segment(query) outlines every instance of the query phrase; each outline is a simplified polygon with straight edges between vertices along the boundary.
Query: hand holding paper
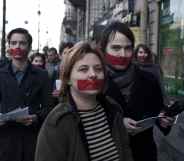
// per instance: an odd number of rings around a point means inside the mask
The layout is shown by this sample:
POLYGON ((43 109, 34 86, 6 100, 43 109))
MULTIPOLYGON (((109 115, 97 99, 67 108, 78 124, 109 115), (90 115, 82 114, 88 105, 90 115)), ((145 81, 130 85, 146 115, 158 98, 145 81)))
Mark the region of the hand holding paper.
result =
POLYGON ((150 128, 154 126, 156 122, 156 120, 160 119, 161 118, 166 117, 164 116, 154 116, 156 117, 151 117, 138 121, 136 121, 134 126, 136 127, 136 130, 134 130, 130 133, 133 135, 137 134, 150 128))
POLYGON ((7 113, 3 114, 0 115, 0 125, 1 123, 3 124, 8 121, 13 121, 22 122, 26 123, 24 122, 31 122, 27 120, 34 120, 32 119, 36 117, 33 115, 29 115, 29 107, 24 107, 26 108, 18 108, 14 110, 7 113))
POLYGON ((165 112, 162 112, 159 114, 160 118, 159 117, 160 126, 162 126, 164 128, 169 128, 167 127, 172 126, 175 120, 175 117, 170 117, 165 115, 165 112))
POLYGON ((21 123, 27 126, 31 125, 33 122, 37 120, 37 116, 34 114, 35 115, 30 115, 23 117, 17 118, 16 121, 17 122, 21 123))
POLYGON ((128 132, 128 133, 133 134, 140 130, 141 129, 143 128, 139 127, 136 125, 138 123, 136 121, 130 118, 126 118, 126 116, 123 120, 125 126, 128 132))

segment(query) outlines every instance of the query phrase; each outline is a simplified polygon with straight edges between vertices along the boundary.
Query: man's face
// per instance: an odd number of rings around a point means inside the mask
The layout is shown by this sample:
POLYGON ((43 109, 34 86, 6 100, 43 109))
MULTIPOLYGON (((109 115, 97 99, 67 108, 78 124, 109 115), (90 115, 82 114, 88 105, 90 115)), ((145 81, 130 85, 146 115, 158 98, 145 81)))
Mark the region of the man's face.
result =
POLYGON ((55 62, 56 58, 56 53, 53 51, 49 51, 48 54, 48 62, 53 63, 55 62))
POLYGON ((9 42, 9 50, 10 56, 13 58, 11 59, 22 60, 28 59, 27 58, 30 48, 26 37, 24 34, 17 33, 16 33, 12 34, 12 35, 9 42))
POLYGON ((132 43, 131 42, 126 36, 119 32, 116 32, 114 36, 115 37, 109 38, 109 40, 106 47, 106 57, 107 63, 116 69, 122 70, 126 69, 131 62, 132 61, 133 51, 132 43))

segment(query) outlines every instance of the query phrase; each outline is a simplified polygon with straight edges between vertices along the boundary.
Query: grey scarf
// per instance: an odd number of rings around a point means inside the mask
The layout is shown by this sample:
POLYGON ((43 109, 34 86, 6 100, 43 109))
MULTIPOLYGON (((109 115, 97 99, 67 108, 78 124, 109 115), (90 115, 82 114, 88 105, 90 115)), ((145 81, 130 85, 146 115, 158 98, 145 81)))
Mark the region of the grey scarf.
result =
POLYGON ((120 90, 121 94, 125 97, 126 102, 128 102, 130 97, 132 86, 134 85, 135 71, 135 64, 130 64, 128 68, 128 69, 121 71, 123 70, 117 70, 113 68, 108 66, 108 70, 107 68, 109 74, 112 79, 116 84, 120 90))

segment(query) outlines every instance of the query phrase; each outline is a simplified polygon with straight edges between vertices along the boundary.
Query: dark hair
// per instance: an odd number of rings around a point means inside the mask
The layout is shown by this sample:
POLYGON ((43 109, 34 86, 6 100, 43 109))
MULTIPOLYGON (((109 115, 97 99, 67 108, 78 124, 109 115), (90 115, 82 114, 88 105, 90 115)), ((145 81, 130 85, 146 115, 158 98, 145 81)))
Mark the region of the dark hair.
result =
POLYGON ((61 76, 62 84, 61 88, 60 93, 62 96, 67 96, 69 92, 69 86, 68 84, 70 77, 71 72, 73 67, 75 63, 81 59, 86 55, 89 53, 92 53, 97 56, 102 64, 105 77, 106 79, 106 73, 104 60, 100 53, 95 49, 93 49, 89 42, 80 42, 76 44, 72 47, 72 48, 68 50, 65 56, 62 67, 61 72, 61 76))
POLYGON ((147 45, 143 44, 141 44, 137 45, 137 46, 134 53, 136 53, 134 55, 135 61, 137 61, 137 57, 139 49, 142 48, 148 55, 146 59, 146 62, 149 63, 153 63, 153 55, 151 51, 147 45))
POLYGON ((57 54, 57 49, 53 47, 52 47, 48 49, 48 52, 54 52, 54 54, 57 54))
POLYGON ((49 48, 48 46, 44 46, 42 50, 44 53, 46 55, 49 48))
POLYGON ((74 44, 71 42, 62 42, 60 45, 59 50, 59 54, 62 54, 65 48, 69 48, 73 47, 74 44))
POLYGON ((115 35, 116 32, 119 32, 126 36, 132 43, 132 47, 134 47, 135 40, 133 32, 131 31, 127 24, 122 23, 118 21, 115 21, 113 22, 106 27, 103 32, 101 38, 101 49, 105 54, 105 50, 108 42, 111 35, 111 34, 115 35))
POLYGON ((25 35, 28 42, 29 47, 31 47, 32 43, 32 37, 30 33, 28 32, 29 31, 23 28, 16 28, 12 30, 8 33, 7 38, 9 44, 10 44, 10 40, 12 36, 12 35, 16 33, 25 35))
POLYGON ((43 65, 45 68, 46 60, 45 55, 40 53, 34 53, 34 54, 30 56, 30 58, 31 64, 33 62, 36 57, 41 57, 41 58, 43 61, 43 65))

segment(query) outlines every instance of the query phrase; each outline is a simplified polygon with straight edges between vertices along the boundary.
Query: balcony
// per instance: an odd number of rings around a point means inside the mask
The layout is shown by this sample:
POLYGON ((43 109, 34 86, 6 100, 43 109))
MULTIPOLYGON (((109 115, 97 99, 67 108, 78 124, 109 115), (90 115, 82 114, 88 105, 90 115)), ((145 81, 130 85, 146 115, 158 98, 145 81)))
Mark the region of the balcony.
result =
POLYGON ((85 8, 86 2, 86 0, 69 0, 74 6, 82 8, 85 8))
POLYGON ((63 25, 72 25, 72 26, 76 24, 77 20, 76 15, 68 14, 66 15, 65 16, 63 20, 63 25))

